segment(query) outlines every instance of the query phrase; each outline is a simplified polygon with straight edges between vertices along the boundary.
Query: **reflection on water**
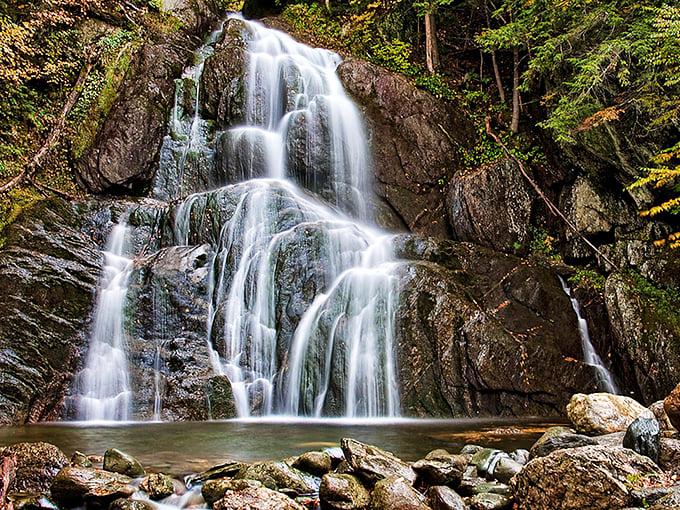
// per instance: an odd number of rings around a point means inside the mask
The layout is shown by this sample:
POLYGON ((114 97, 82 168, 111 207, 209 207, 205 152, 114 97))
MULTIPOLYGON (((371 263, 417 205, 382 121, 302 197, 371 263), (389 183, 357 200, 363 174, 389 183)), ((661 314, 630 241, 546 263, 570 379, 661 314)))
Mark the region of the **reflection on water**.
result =
POLYGON ((56 423, 0 428, 0 446, 27 441, 46 441, 59 446, 69 457, 76 450, 89 454, 102 455, 106 449, 114 447, 132 454, 151 470, 168 472, 180 475, 197 472, 228 460, 246 461, 277 460, 316 449, 338 445, 341 438, 350 437, 385 449, 406 460, 417 460, 433 449, 444 448, 456 453, 465 443, 474 443, 506 450, 529 447, 551 423, 538 420, 469 419, 453 420, 314 420, 296 421, 274 419, 265 421, 236 420, 204 422, 141 423, 116 423, 84 426, 77 423, 56 423))

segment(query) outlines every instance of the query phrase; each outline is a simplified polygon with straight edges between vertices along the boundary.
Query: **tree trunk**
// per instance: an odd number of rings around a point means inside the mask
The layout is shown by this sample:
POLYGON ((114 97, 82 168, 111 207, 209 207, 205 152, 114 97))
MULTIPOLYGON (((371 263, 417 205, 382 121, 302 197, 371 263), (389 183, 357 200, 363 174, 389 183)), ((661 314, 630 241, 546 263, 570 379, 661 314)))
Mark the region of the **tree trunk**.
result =
POLYGON ((515 46, 513 49, 513 79, 512 102, 512 108, 511 131, 516 134, 519 130, 520 103, 519 86, 519 46, 515 46))
POLYGON ((492 65, 495 77, 497 87, 501 103, 505 103, 506 99, 504 89, 502 83, 501 76, 498 68, 495 51, 491 52, 492 61, 492 65))
POLYGON ((439 65, 439 58, 436 34, 436 27, 434 15, 433 13, 426 13, 424 17, 425 19, 426 54, 426 61, 427 71, 432 74, 439 65))

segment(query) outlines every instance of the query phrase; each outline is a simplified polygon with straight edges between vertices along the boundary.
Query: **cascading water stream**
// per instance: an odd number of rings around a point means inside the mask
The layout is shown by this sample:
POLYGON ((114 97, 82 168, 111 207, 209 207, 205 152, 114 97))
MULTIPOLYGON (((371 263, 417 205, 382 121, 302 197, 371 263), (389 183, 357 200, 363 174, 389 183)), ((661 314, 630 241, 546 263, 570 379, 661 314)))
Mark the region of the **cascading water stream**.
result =
POLYGON ((128 420, 130 416, 130 404, 131 394, 125 347, 125 340, 123 324, 123 310, 126 298, 128 278, 132 268, 132 260, 125 257, 126 250, 125 239, 128 229, 123 221, 113 227, 104 256, 105 260, 86 366, 79 376, 80 396, 78 402, 78 417, 82 420, 101 421, 128 420))
POLYGON ((618 394, 618 389, 611 374, 604 364, 601 358, 597 353, 591 341, 586 319, 582 317, 578 302, 572 294, 572 290, 567 285, 564 279, 560 275, 559 279, 564 292, 569 296, 572 306, 577 316, 579 332, 582 340, 582 348, 585 362, 589 365, 593 366, 597 371, 598 379, 601 389, 609 393, 618 394))

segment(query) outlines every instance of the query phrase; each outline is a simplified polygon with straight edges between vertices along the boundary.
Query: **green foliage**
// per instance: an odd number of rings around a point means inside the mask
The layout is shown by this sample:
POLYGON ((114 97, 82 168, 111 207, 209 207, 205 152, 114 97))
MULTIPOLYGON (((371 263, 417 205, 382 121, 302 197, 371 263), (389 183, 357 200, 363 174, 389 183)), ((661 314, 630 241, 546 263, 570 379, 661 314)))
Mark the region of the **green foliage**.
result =
POLYGON ((548 231, 541 227, 537 226, 529 226, 530 242, 529 249, 531 253, 548 257, 558 261, 561 257, 559 255, 559 239, 549 235, 548 231))
POLYGON ((602 294, 604 293, 606 278, 595 270, 583 268, 577 268, 574 273, 568 279, 568 281, 573 288, 590 289, 602 294))
POLYGON ((680 322, 680 292, 676 289, 662 289, 648 280, 636 271, 630 270, 624 274, 630 286, 639 298, 641 299, 660 315, 674 318, 676 322, 680 322))
MULTIPOLYGON (((449 85, 449 84, 440 73, 435 73, 431 74, 420 74, 415 81, 415 85, 426 90, 439 99, 447 101, 452 101, 457 98, 457 94, 449 85)), ((419 68, 419 72, 422 73, 422 69, 419 68)))
POLYGON ((394 71, 399 72, 407 76, 414 76, 422 70, 411 62, 412 47, 409 43, 398 40, 394 40, 387 44, 376 44, 371 47, 371 56, 369 60, 373 63, 394 71))

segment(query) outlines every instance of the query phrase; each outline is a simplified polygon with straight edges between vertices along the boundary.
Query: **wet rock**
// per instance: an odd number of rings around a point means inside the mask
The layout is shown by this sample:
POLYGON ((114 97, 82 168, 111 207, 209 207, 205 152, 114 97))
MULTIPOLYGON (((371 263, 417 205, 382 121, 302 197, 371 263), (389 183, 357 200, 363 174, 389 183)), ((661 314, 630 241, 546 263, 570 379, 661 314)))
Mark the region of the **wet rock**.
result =
POLYGON ((512 477, 522 470, 523 465, 519 463, 508 457, 506 458, 501 458, 496 465, 492 475, 499 481, 503 483, 508 483, 512 477))
POLYGON ((217 501, 224 497, 225 494, 230 491, 240 491, 252 488, 263 487, 262 483, 256 480, 248 480, 242 479, 236 480, 229 478, 224 478, 220 479, 207 481, 201 488, 201 493, 206 503, 211 506, 217 501))
POLYGON ((41 442, 33 443, 20 443, 10 446, 0 448, 0 458, 8 457, 13 459, 15 468, 14 479, 8 488, 8 492, 23 492, 44 494, 48 492, 52 480, 63 467, 69 465, 68 459, 60 449, 52 444, 41 442))
POLYGON ((447 197, 447 206, 454 237, 458 240, 472 242, 490 247, 496 250, 524 254, 528 252, 530 237, 529 229, 535 193, 521 173, 516 163, 506 158, 484 166, 473 172, 465 171, 456 173, 451 181, 447 197), (514 186, 508 186, 507 182, 514 182, 514 186))
POLYGON ((530 450, 522 449, 518 449, 513 451, 509 454, 511 459, 523 466, 530 460, 531 456, 530 450))
POLYGON ((470 508, 474 510, 506 510, 512 508, 512 502, 508 497, 498 494, 484 493, 473 495, 470 501, 470 508))
POLYGON ((152 473, 140 483, 140 489, 148 493, 150 499, 158 501, 174 494, 175 490, 172 480, 166 475, 158 473, 152 473))
POLYGON ((258 480, 266 487, 273 490, 287 490, 299 494, 314 493, 318 488, 318 479, 317 481, 298 470, 289 466, 283 462, 266 462, 264 463, 251 465, 243 468, 233 477, 237 479, 258 480))
POLYGON ((476 466, 477 472, 480 476, 485 476, 489 479, 493 479, 495 476, 495 472, 500 461, 503 459, 511 460, 506 452, 500 450, 488 448, 484 448, 475 454, 471 459, 470 463, 476 466))
POLYGON ((472 486, 470 491, 472 495, 481 494, 497 494, 510 497, 511 495, 511 491, 509 486, 503 483, 496 482, 494 481, 490 482, 482 480, 481 483, 477 483, 472 486))
POLYGON ((594 389, 595 371, 585 363, 564 360, 582 358, 582 349, 573 310, 555 275, 544 267, 521 263, 519 259, 476 246, 430 239, 422 243, 404 234, 394 240, 396 256, 410 261, 398 267, 400 305, 397 312, 398 359, 409 359, 409 364, 399 364, 399 382, 402 408, 405 413, 419 416, 550 415, 568 402, 570 397, 584 388, 594 389), (517 370, 516 359, 524 359, 521 370, 517 370))
POLYGON ((408 464, 399 459, 391 453, 370 445, 362 443, 350 438, 343 438, 341 441, 341 446, 348 462, 361 478, 365 480, 372 486, 381 479, 391 476, 400 476, 412 484, 415 480, 416 474, 408 464))
POLYGON ((314 451, 305 453, 296 459, 292 466, 302 471, 318 476, 322 476, 331 471, 332 465, 331 457, 327 453, 314 451))
MULTIPOLYGON (((637 489, 631 491, 633 502, 633 504, 642 507, 647 508, 650 506, 655 505, 658 501, 671 495, 679 490, 677 486, 673 487, 653 487, 637 489)), ((680 501, 676 502, 680 504, 680 501)))
POLYGON ((65 394, 86 352, 90 317, 103 257, 96 242, 81 232, 82 220, 75 214, 71 205, 59 197, 36 202, 24 208, 15 220, 0 233, 5 242, 0 252, 0 336, 3 340, 3 355, 0 361, 0 424, 14 424, 57 419, 60 415, 65 394))
POLYGON ((576 509, 609 510, 628 507, 632 501, 632 496, 626 483, 631 477, 649 474, 660 474, 658 467, 648 458, 621 447, 606 447, 596 445, 570 449, 558 450, 545 457, 531 460, 512 481, 514 498, 520 510, 565 509, 576 509))
POLYGON ((591 445, 598 444, 596 440, 588 436, 580 434, 574 434, 569 433, 565 434, 549 437, 534 444, 531 449, 531 458, 543 457, 551 453, 556 450, 567 448, 574 448, 591 445))
POLYGON ((154 510, 155 507, 150 503, 146 501, 135 500, 127 498, 121 498, 114 501, 109 505, 108 510, 154 510))
POLYGON ((319 498, 321 502, 322 508, 336 510, 359 510, 365 508, 370 503, 370 496, 367 490, 355 476, 348 474, 329 473, 323 476, 319 490, 319 498))
POLYGON ((662 437, 660 440, 658 463, 660 467, 666 471, 670 471, 680 467, 680 439, 666 438, 662 437))
POLYGON ((13 510, 57 510, 60 508, 53 502, 46 497, 27 493, 14 493, 8 495, 7 502, 10 503, 13 510))
POLYGON ((104 457, 103 469, 111 472, 123 474, 132 477, 137 477, 145 475, 144 467, 133 457, 119 450, 111 448, 106 451, 104 457))
POLYGON ((392 475, 378 481, 372 493, 370 507, 373 510, 391 510, 395 509, 406 510, 428 510, 430 507, 426 504, 425 499, 421 494, 412 487, 411 482, 397 475, 392 475))
POLYGON ((483 449, 484 447, 477 445, 471 444, 467 444, 461 449, 460 454, 462 454, 467 455, 465 454, 473 455, 477 453, 483 449))
POLYGON ((668 396, 666 396, 663 402, 663 408, 671 423, 675 429, 680 429, 680 384, 678 384, 668 396))
POLYGON ((80 452, 76 451, 71 458, 70 462, 71 466, 78 467, 92 467, 92 463, 88 456, 80 452))
POLYGON ((327 448, 322 451, 330 457, 333 467, 335 467, 342 462, 345 461, 345 457, 341 447, 336 445, 335 447, 327 448))
POLYGON ((636 418, 629 426, 623 440, 623 446, 633 450, 642 455, 645 455, 657 463, 658 459, 660 442, 660 431, 659 424, 655 418, 636 418))
POLYGON ((189 487, 208 481, 208 480, 219 479, 226 477, 231 477, 237 474, 242 469, 246 468, 249 465, 239 462, 226 462, 226 463, 213 467, 205 471, 186 477, 185 482, 189 487))
POLYGON ((428 495, 429 506, 434 510, 466 510, 467 507, 463 499, 452 489, 446 486, 435 486, 429 488, 428 495))
POLYGON ((621 431, 608 434, 600 435, 592 437, 592 438, 598 445, 611 447, 614 446, 622 446, 625 435, 625 431, 621 431))
POLYGON ((579 432, 587 434, 606 434, 625 430, 638 417, 654 418, 652 413, 647 409, 634 400, 628 397, 606 393, 594 393, 589 395, 579 394, 573 395, 567 407, 567 414, 574 428, 579 432))
POLYGON ((428 485, 447 485, 455 487, 459 484, 467 466, 468 457, 463 455, 459 455, 439 454, 435 455, 429 454, 427 458, 416 462, 411 466, 414 471, 419 474, 428 485))
POLYGON ((285 495, 270 489, 263 487, 258 488, 251 488, 240 491, 229 492, 221 499, 214 504, 213 508, 216 510, 241 510, 245 509, 270 510, 304 510, 303 507, 285 495))
POLYGON ((339 66, 337 72, 347 92, 359 103, 371 132, 371 143, 376 163, 376 185, 378 195, 386 200, 404 221, 412 233, 442 237, 450 237, 444 204, 445 183, 439 180, 444 176, 453 175, 460 166, 459 146, 467 147, 473 136, 472 126, 467 118, 455 113, 451 107, 437 100, 425 91, 415 88, 409 80, 399 74, 387 71, 357 58, 346 58, 339 66))
POLYGON ((137 489, 131 485, 132 479, 124 475, 94 468, 65 467, 61 469, 52 482, 50 489, 53 499, 61 504, 71 507, 89 503, 105 507, 116 499, 130 497, 137 489))

